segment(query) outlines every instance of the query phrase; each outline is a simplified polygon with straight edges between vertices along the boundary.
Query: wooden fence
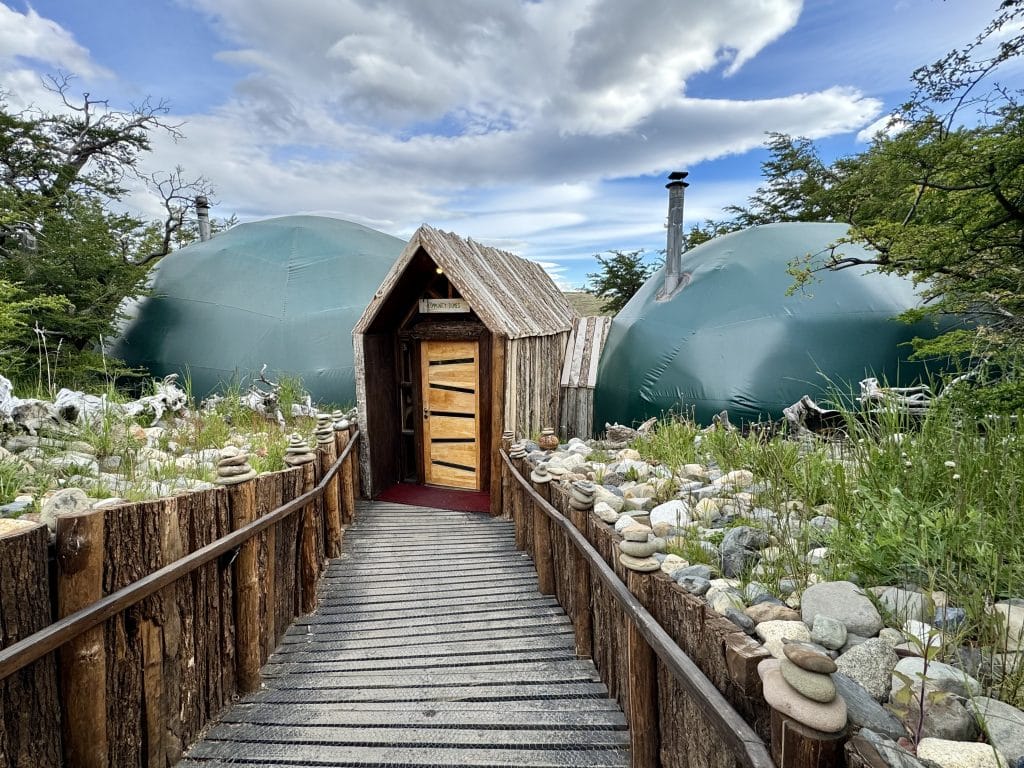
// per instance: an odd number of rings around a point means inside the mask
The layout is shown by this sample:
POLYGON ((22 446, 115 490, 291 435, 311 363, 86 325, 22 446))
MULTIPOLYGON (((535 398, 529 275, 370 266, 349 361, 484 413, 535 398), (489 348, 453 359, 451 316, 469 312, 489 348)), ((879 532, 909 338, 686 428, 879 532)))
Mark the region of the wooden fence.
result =
MULTIPOLYGON (((700 599, 689 595, 664 574, 641 574, 624 569, 618 561, 618 536, 588 511, 573 509, 560 486, 530 483, 525 459, 512 460, 502 451, 502 489, 506 507, 515 522, 516 545, 533 556, 541 593, 554 594, 574 623, 578 655, 592 657, 604 681, 625 712, 630 728, 632 757, 634 768, 669 767, 772 768, 775 764, 765 742, 770 740, 771 714, 762 696, 755 665, 769 653, 728 621, 711 613, 700 599)), ((803 764, 778 759, 787 768, 803 764)))
POLYGON ((0 540, 0 768, 170 768, 226 703, 259 687, 260 669, 295 616, 315 608, 316 584, 328 558, 339 552, 343 527, 354 515, 359 472, 353 472, 358 432, 335 432, 335 443, 319 446, 318 461, 235 485, 153 501, 58 516, 55 552, 46 525, 30 526, 0 540))

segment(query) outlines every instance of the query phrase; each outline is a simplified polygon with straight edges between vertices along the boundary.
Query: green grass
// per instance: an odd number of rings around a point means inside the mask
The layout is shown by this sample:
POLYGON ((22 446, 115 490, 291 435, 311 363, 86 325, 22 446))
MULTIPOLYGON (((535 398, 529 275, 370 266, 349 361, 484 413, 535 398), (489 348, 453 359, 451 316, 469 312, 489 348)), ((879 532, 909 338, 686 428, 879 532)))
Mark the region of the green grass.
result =
POLYGON ((21 491, 28 479, 28 473, 19 462, 12 460, 0 460, 0 504, 6 504, 12 501, 21 491))

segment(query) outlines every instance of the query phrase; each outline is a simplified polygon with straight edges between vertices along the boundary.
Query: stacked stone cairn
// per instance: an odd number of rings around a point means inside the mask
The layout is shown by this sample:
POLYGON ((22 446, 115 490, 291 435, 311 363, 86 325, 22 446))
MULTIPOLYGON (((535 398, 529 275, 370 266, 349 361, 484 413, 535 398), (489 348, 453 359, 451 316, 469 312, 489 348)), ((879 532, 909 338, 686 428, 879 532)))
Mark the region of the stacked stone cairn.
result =
POLYGON ((525 459, 528 454, 524 443, 520 441, 512 444, 509 451, 509 458, 513 460, 518 460, 525 459))
POLYGON ((317 415, 317 426, 315 432, 317 443, 321 445, 334 443, 334 424, 331 414, 322 413, 317 415))
POLYGON ((339 409, 337 409, 332 412, 331 416, 334 431, 343 431, 349 429, 349 422, 346 417, 345 412, 339 409))
POLYGON ((783 639, 783 658, 764 659, 757 667, 762 681, 765 700, 776 711, 810 728, 825 733, 836 733, 845 729, 847 722, 847 706, 844 698, 838 695, 836 684, 830 676, 838 670, 835 661, 827 655, 824 650, 811 643, 783 639))
POLYGON ((292 433, 289 438, 289 444, 283 460, 285 464, 291 467, 299 466, 316 461, 316 455, 311 451, 307 442, 298 433, 292 433))
POLYGON ((220 451, 216 469, 217 475, 217 483, 223 485, 239 484, 255 477, 256 473, 248 463, 249 454, 234 446, 227 446, 220 451))
POLYGON ((665 540, 654 537, 652 529, 648 526, 640 524, 634 524, 626 527, 622 530, 623 539, 619 545, 620 552, 619 561, 626 568, 634 571, 647 573, 660 570, 661 564, 654 556, 655 553, 665 551, 665 540))
POLYGON ((594 483, 587 481, 574 481, 571 486, 569 502, 571 508, 581 511, 589 511, 593 508, 596 495, 596 489, 594 483))
POLYGON ((540 463, 531 471, 530 478, 533 483, 538 484, 546 484, 551 482, 552 478, 551 474, 549 474, 546 464, 540 463))

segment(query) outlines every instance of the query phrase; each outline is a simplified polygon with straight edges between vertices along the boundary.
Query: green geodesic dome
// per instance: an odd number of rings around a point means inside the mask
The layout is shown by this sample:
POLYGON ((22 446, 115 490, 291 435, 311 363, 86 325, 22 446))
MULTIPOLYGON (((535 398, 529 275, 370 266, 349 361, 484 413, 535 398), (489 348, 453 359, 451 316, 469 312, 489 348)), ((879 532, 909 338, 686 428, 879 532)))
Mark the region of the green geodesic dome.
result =
MULTIPOLYGON (((903 311, 921 305, 910 279, 875 273, 863 266, 819 274, 805 290, 786 296, 794 278, 786 271, 792 262, 823 251, 848 232, 845 225, 826 223, 783 223, 754 227, 711 240, 683 254, 682 271, 689 282, 669 300, 656 300, 664 281, 663 269, 654 274, 614 319, 600 363, 596 387, 594 427, 599 433, 607 422, 631 424, 668 413, 693 414, 700 423, 708 423, 714 414, 727 409, 733 422, 781 418, 782 409, 806 394, 819 399, 837 391, 855 393, 859 381, 872 375, 893 385, 907 383, 925 373, 921 365, 907 361, 912 350, 905 342, 937 333, 932 322, 908 324, 895 318, 903 311)), ((845 256, 871 258, 861 246, 844 244, 840 250, 845 256)))
POLYGON ((406 243, 400 239, 348 221, 316 216, 289 216, 239 225, 206 241, 190 245, 164 258, 153 270, 151 295, 141 299, 130 313, 131 317, 110 352, 132 365, 146 366, 156 377, 175 372, 190 376, 195 397, 203 397, 230 382, 256 374, 266 362, 269 376, 298 375, 316 401, 343 404, 355 401, 352 328, 406 243))

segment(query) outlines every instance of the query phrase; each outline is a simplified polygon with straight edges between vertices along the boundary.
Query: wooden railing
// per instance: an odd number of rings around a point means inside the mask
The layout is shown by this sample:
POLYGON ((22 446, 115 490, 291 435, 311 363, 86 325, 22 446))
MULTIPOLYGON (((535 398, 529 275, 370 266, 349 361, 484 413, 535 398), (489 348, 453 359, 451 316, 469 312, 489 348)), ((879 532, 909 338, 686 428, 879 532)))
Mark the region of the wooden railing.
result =
MULTIPOLYGON (((659 766, 742 766, 746 768, 774 768, 775 764, 764 740, 672 636, 653 613, 667 584, 684 593, 663 574, 639 574, 620 567, 614 546, 603 555, 591 542, 596 533, 591 512, 571 508, 567 495, 549 483, 531 483, 524 460, 513 460, 502 450, 502 489, 505 506, 515 522, 516 545, 534 557, 540 592, 555 595, 575 626, 577 654, 592 657, 606 685, 625 710, 630 729, 632 763, 635 768, 659 766)), ((767 654, 740 633, 730 650, 720 641, 709 649, 725 671, 727 650, 732 651, 730 662, 736 669, 725 673, 734 689, 734 700, 744 700, 753 710, 747 715, 767 729, 768 713, 762 698, 746 689, 757 687, 755 664, 767 654)))
POLYGON ((261 667, 295 617, 316 607, 316 584, 328 558, 339 553, 343 526, 352 520, 358 488, 355 453, 359 432, 335 432, 335 442, 319 446, 318 461, 235 485, 158 500, 58 516, 54 573, 48 573, 49 532, 42 524, 0 539, 0 768, 99 767, 171 767, 208 722, 232 699, 259 688, 261 667))

